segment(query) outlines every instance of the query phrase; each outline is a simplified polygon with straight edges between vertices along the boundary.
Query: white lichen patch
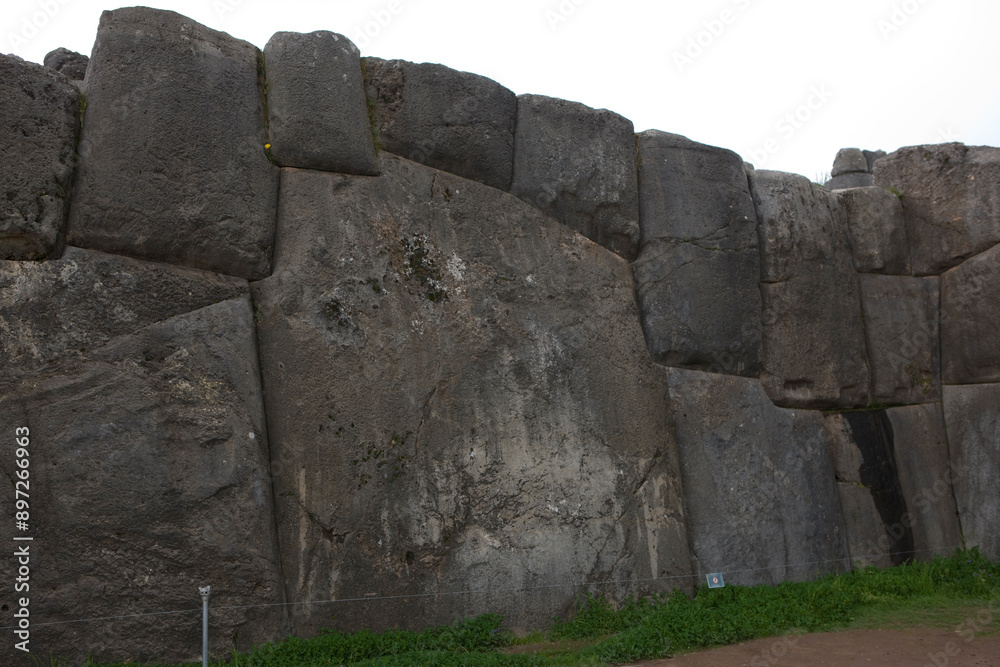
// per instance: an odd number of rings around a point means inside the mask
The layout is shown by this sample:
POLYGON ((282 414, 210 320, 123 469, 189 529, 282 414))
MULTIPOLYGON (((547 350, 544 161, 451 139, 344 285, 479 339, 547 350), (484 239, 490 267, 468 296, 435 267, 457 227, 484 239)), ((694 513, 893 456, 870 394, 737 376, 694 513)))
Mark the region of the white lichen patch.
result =
POLYGON ((464 280, 466 269, 467 271, 467 266, 454 251, 446 263, 446 269, 456 281, 460 281, 464 280))

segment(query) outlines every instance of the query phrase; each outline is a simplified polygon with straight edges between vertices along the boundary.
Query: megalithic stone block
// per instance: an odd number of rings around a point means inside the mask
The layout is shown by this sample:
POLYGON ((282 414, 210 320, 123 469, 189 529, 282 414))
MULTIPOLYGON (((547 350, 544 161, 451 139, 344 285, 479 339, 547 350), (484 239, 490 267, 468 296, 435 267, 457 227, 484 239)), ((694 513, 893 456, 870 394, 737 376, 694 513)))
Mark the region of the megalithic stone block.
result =
POLYGON ((765 390, 776 404, 788 407, 820 408, 864 406, 869 402, 869 379, 857 276, 852 265, 846 218, 837 195, 809 182, 805 177, 777 171, 751 171, 749 181, 757 213, 761 263, 761 289, 763 308, 762 379, 765 390))
POLYGON ((760 371, 761 330, 760 265, 755 213, 741 157, 731 151, 698 143, 681 136, 649 130, 639 136, 641 251, 633 267, 647 345, 654 359, 665 365, 730 374, 756 376, 760 371))
POLYGON ((967 548, 979 547, 985 556, 993 560, 1000 559, 1000 496, 997 492, 997 481, 1000 477, 1000 384, 971 384, 967 385, 944 385, 943 400, 946 429, 954 478, 953 484, 962 533, 967 548))
POLYGON ((517 106, 512 193, 587 237, 629 260, 634 259, 639 247, 639 218, 636 166, 636 141, 632 122, 612 111, 591 108, 578 103, 537 95, 522 95, 517 98, 517 106))
POLYGON ((681 465, 693 568, 700 577, 709 572, 725 572, 726 582, 742 585, 773 584, 788 580, 808 580, 829 572, 845 571, 851 566, 845 529, 823 415, 816 411, 775 408, 756 379, 670 368, 664 371, 669 383, 672 415, 681 465))
POLYGON ((408 159, 507 191, 512 178, 517 96, 502 85, 483 76, 459 71, 437 64, 364 58, 367 95, 374 105, 378 143, 382 149, 408 159))
POLYGON ((260 51, 252 45, 205 27, 171 11, 135 7, 103 12, 86 80, 88 102, 80 148, 81 159, 70 216, 70 244, 143 259, 173 263, 254 279, 269 275, 279 171, 267 159, 260 51))
POLYGON ((0 259, 33 260, 60 255, 64 243, 69 199, 75 164, 75 150, 79 129, 80 92, 63 76, 48 68, 26 62, 15 56, 0 55, 0 123, 4 129, 0 139, 0 259))
MULTIPOLYGON (((423 627, 483 612, 501 613, 513 628, 535 627, 572 606, 577 588, 561 588, 562 581, 618 581, 599 590, 614 599, 691 584, 676 450, 670 429, 666 383, 644 347, 628 262, 508 193, 384 153, 380 178, 288 169, 283 173, 275 274, 253 284, 284 567, 291 601, 332 597, 356 598, 373 589, 414 596, 386 607, 383 601, 348 603, 332 623, 337 629, 423 627), (484 595, 434 597, 430 592, 488 590, 484 595), (548 585, 526 595, 513 591, 548 585)), ((309 633, 332 622, 325 608, 305 605, 295 620, 297 633, 309 633)))
POLYGON ((88 56, 60 47, 48 53, 44 59, 44 66, 50 68, 63 74, 69 79, 73 81, 81 81, 84 79, 89 60, 88 56))
POLYGON ((943 382, 950 384, 1000 382, 1000 307, 1000 244, 944 273, 941 277, 941 350, 943 382))
POLYGON ((863 151, 857 148, 844 148, 839 150, 835 158, 831 172, 831 176, 835 178, 842 175, 850 173, 866 173, 870 171, 867 159, 863 151))
POLYGON ((899 275, 907 275, 911 273, 909 252, 902 206, 898 197, 889 191, 878 187, 859 187, 843 190, 839 194, 846 212, 854 264, 857 271, 863 273, 877 273, 899 275))
POLYGON ((970 147, 960 143, 945 144, 904 147, 878 160, 874 168, 875 186, 894 189, 901 196, 914 275, 929 275, 938 274, 1000 242, 1000 147, 970 147))
POLYGON ((278 32, 269 40, 264 50, 268 91, 267 95, 271 152, 278 165, 377 176, 378 171, 358 48, 343 35, 325 31, 311 33, 278 32))
POLYGON ((940 401, 940 383, 939 290, 937 277, 880 276, 861 274, 859 278, 867 350, 871 373, 872 401, 877 403, 900 404, 913 404, 940 401))

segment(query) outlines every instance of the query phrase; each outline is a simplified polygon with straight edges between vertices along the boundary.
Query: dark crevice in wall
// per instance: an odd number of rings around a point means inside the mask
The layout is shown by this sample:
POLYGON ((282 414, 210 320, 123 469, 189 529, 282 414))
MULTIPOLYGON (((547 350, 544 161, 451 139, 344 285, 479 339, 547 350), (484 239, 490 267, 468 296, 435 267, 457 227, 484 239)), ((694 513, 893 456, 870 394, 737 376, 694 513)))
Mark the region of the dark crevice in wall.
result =
POLYGON ((911 522, 908 518, 906 503, 899 479, 898 469, 895 459, 892 425, 885 410, 872 411, 857 411, 843 413, 851 428, 854 440, 864 460, 859 469, 861 483, 869 489, 890 540, 890 555, 893 565, 899 565, 913 560, 914 544, 911 522))

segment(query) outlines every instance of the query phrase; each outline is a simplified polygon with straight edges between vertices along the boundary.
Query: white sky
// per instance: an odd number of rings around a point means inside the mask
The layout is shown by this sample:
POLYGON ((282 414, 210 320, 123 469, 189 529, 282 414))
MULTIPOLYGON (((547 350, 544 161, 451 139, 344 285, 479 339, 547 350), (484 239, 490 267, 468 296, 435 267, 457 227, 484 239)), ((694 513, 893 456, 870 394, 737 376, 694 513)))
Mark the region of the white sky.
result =
MULTIPOLYGON (((507 0, 501 3, 466 0, 186 0, 161 2, 149 0, 147 5, 172 10, 262 47, 275 31, 331 30, 350 37, 365 55, 440 63, 493 78, 517 93, 538 93, 615 111, 632 120, 637 131, 654 128, 734 150, 758 167, 796 172, 816 180, 829 171, 837 149, 847 146, 891 151, 906 145, 960 140, 970 145, 1000 145, 1000 37, 1000 4, 994 0, 848 0, 821 3, 810 0, 716 0, 700 3, 671 0, 507 0)), ((58 46, 90 54, 101 10, 122 7, 113 0, 4 0, 0 16, 0 50, 37 62, 58 46)))

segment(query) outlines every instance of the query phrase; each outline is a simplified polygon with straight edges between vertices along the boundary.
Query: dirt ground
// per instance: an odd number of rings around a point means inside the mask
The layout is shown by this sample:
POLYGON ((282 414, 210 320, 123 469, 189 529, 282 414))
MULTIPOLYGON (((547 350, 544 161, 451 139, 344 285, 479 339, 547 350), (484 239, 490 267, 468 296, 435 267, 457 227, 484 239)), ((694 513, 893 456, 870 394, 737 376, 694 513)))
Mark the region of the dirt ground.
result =
POLYGON ((785 664, 790 667, 852 667, 856 666, 875 667, 1000 667, 1000 636, 977 637, 969 641, 955 630, 929 628, 902 630, 856 630, 832 633, 792 635, 765 639, 677 656, 673 658, 635 663, 644 667, 760 667, 785 664))

